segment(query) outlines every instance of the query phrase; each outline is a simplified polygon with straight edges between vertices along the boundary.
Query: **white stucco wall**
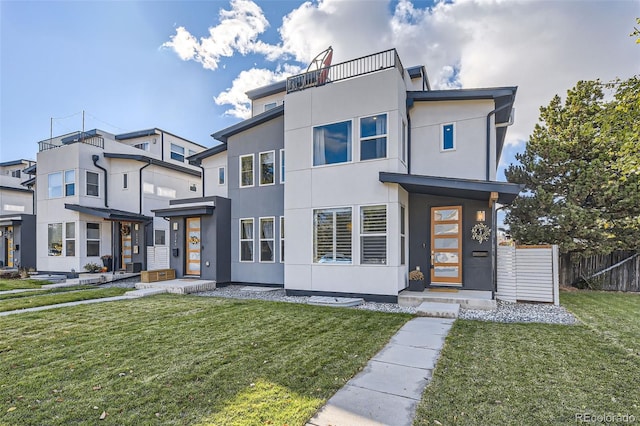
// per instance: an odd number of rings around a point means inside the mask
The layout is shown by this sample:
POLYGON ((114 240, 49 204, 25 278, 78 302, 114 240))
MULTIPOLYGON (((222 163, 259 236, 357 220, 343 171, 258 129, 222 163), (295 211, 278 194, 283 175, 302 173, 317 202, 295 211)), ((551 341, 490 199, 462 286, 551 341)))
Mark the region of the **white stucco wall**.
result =
POLYGON ((204 174, 205 178, 205 196, 215 196, 228 197, 228 181, 227 150, 206 158, 202 160, 202 166, 205 170, 204 174), (218 174, 221 167, 225 168, 225 177, 224 184, 219 184, 218 174))
POLYGON ((283 104, 285 96, 285 91, 268 96, 257 99, 252 102, 252 116, 254 116, 265 112, 265 105, 270 104, 275 102, 277 107, 283 104))

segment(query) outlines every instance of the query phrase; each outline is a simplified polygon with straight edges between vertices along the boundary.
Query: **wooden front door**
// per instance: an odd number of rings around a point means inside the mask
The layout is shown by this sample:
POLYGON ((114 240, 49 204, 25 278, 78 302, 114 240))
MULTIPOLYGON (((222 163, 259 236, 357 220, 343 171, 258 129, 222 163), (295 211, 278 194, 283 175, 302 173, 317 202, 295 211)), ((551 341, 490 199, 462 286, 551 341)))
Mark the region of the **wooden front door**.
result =
POLYGON ((186 271, 185 275, 199 276, 201 268, 201 226, 199 217, 195 217, 193 218, 186 218, 186 225, 187 230, 186 241, 186 271))
POLYGON ((132 247, 131 230, 132 228, 131 223, 125 222, 121 222, 121 256, 122 260, 121 269, 126 269, 126 265, 132 262, 132 247))
POLYGON ((6 227, 7 236, 6 240, 7 254, 7 261, 6 266, 10 268, 14 267, 14 253, 15 255, 14 249, 13 226, 6 227))
POLYGON ((431 208, 431 284, 461 286, 462 282, 462 206, 445 206, 431 208))

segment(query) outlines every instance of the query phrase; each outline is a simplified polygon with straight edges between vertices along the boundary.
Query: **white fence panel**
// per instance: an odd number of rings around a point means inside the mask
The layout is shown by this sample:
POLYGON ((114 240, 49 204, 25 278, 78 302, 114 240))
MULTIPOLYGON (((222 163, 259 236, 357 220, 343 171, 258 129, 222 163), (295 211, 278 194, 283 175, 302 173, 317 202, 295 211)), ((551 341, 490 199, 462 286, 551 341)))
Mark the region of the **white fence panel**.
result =
POLYGON ((513 302, 517 301, 516 268, 516 249, 512 246, 498 246, 497 277, 497 292, 496 297, 502 300, 513 302))
POLYGON ((165 246, 151 246, 147 248, 147 270, 165 269, 169 269, 169 247, 165 246))

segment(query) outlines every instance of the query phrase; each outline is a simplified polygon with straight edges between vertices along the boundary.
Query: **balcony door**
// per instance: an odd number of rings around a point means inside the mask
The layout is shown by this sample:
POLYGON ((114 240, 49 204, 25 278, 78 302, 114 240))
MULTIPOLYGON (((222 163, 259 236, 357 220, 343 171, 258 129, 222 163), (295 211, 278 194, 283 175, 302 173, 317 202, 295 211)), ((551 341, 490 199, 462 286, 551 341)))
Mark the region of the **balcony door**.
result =
POLYGON ((432 207, 431 213, 431 285, 462 286, 462 206, 446 206, 444 207, 432 207))

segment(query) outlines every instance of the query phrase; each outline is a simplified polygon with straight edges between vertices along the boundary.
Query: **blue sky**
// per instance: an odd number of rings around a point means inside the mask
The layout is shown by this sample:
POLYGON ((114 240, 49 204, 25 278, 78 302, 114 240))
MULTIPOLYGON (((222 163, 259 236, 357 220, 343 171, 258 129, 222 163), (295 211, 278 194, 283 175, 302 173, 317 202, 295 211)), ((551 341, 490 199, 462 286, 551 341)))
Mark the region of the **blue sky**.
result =
POLYGON ((81 129, 81 111, 85 109, 85 128, 98 128, 116 133, 158 127, 209 147, 216 143, 209 135, 246 117, 245 91, 281 78, 304 68, 310 59, 331 44, 334 48, 334 63, 396 46, 405 66, 425 64, 434 88, 518 86, 516 124, 509 129, 503 164, 511 162, 534 127, 539 106, 547 103, 555 93, 562 94, 581 79, 629 77, 640 69, 640 49, 629 36, 640 13, 637 1, 541 2, 469 0, 438 3, 404 0, 392 1, 259 1, 241 0, 225 1, 61 2, 0 1, 0 161, 36 157, 38 141, 49 137, 50 118, 54 116, 54 135, 81 129))

